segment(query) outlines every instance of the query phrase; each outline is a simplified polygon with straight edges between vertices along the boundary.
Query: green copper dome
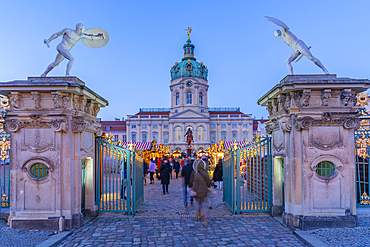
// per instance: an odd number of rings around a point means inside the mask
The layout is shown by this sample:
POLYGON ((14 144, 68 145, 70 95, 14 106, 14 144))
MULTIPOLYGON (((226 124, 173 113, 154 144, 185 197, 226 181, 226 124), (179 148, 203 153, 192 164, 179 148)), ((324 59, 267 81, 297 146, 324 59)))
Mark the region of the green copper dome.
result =
POLYGON ((183 77, 195 77, 207 80, 208 72, 208 70, 206 66, 201 62, 200 63, 196 61, 196 57, 194 55, 194 50, 195 46, 192 44, 190 39, 188 39, 186 44, 183 46, 184 52, 184 57, 183 57, 181 62, 179 64, 177 61, 173 67, 172 66, 170 71, 171 75, 171 80, 172 80, 183 77))

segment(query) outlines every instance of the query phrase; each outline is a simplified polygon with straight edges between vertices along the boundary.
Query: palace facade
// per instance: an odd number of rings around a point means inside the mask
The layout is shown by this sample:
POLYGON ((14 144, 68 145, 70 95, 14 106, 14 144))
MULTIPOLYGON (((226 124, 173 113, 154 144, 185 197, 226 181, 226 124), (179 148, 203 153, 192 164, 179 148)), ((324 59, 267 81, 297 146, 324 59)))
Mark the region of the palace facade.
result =
POLYGON ((195 47, 189 38, 183 47, 184 51, 184 55, 181 61, 176 63, 170 70, 171 79, 169 89, 170 87, 171 106, 168 108, 140 108, 138 113, 134 115, 128 115, 125 121, 101 121, 103 128, 105 132, 114 136, 116 140, 120 140, 124 142, 150 142, 154 140, 158 143, 168 145, 172 151, 176 149, 184 151, 187 147, 185 134, 188 128, 192 130, 194 139, 192 145, 195 150, 204 149, 213 144, 221 140, 226 141, 240 141, 251 140, 257 129, 258 121, 254 120, 251 114, 242 113, 239 107, 208 107, 208 69, 202 62, 198 62, 194 54, 195 47))

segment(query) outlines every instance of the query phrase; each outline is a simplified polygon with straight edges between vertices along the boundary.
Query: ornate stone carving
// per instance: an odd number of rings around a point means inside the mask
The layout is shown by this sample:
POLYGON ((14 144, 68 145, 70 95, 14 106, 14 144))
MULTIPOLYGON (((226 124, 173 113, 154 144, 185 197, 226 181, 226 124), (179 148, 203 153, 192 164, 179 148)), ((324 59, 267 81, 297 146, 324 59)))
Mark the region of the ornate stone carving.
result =
POLYGON ((322 101, 321 105, 324 106, 328 106, 329 104, 329 98, 331 98, 331 94, 332 93, 323 91, 321 97, 322 101))
POLYGON ((31 117, 30 115, 31 121, 22 121, 15 119, 9 119, 5 120, 4 127, 5 131, 9 133, 13 132, 17 132, 20 128, 32 128, 30 129, 50 128, 54 131, 58 132, 61 131, 67 132, 68 130, 68 126, 65 118, 56 118, 49 121, 42 121, 38 115, 32 115, 31 117))
POLYGON ((78 95, 73 95, 72 98, 73 96, 72 101, 73 109, 75 110, 79 110, 79 108, 78 95))
POLYGON ((357 130, 360 126, 360 120, 358 117, 352 116, 347 116, 339 115, 339 118, 335 119, 332 118, 332 114, 330 113, 324 113, 322 119, 315 119, 309 116, 300 118, 296 118, 294 122, 295 128, 297 130, 307 129, 311 126, 325 126, 342 125, 344 128, 349 129, 353 128, 357 130))
POLYGON ((34 100, 34 107, 37 109, 41 108, 41 96, 39 92, 31 92, 31 99, 34 100))
POLYGON ((100 105, 98 104, 94 104, 93 111, 93 115, 96 117, 98 114, 100 110, 100 105))
POLYGON ((291 120, 289 119, 282 121, 280 125, 280 129, 285 132, 290 132, 292 127, 291 120))
POLYGON ((286 93, 285 102, 285 108, 287 109, 291 107, 291 97, 289 93, 287 95, 286 93))
POLYGON ((72 123, 72 132, 83 132, 85 130, 86 126, 86 125, 85 121, 81 118, 78 117, 74 119, 72 123))
POLYGON ((269 115, 272 115, 273 113, 273 107, 271 102, 268 102, 266 108, 269 113, 269 115))
POLYGON ((10 104, 11 108, 21 108, 21 94, 17 92, 12 92, 10 96, 10 104))
POLYGON ((271 134, 272 132, 272 124, 270 123, 271 124, 266 124, 265 127, 266 134, 271 134))
POLYGON ((81 96, 79 99, 79 110, 83 112, 86 112, 86 103, 87 101, 85 96, 81 96))
POLYGON ((93 109, 93 103, 90 101, 86 103, 86 113, 92 115, 93 109))
POLYGON ((351 93, 352 92, 346 91, 342 91, 341 94, 340 99, 341 97, 341 101, 344 106, 354 106, 357 101, 356 95, 351 93))
POLYGON ((295 91, 294 94, 294 100, 297 107, 301 107, 301 103, 302 91, 295 91))
POLYGON ((64 95, 62 99, 63 103, 63 108, 66 109, 69 107, 69 102, 70 98, 67 94, 65 97, 64 95))
POLYGON ((322 126, 316 126, 318 127, 314 127, 310 128, 309 133, 309 147, 314 147, 321 150, 328 150, 339 147, 343 147, 343 140, 340 126, 327 126, 324 131, 321 127, 322 126))
POLYGON ((284 95, 280 95, 278 99, 279 109, 282 110, 286 110, 286 106, 285 103, 286 97, 284 95))
POLYGON ((273 113, 277 113, 279 110, 279 106, 278 101, 275 97, 275 99, 272 99, 273 113))
POLYGON ((54 107, 57 109, 62 108, 62 104, 61 100, 62 101, 61 97, 58 92, 54 92, 50 93, 52 94, 52 99, 54 102, 54 107))
POLYGON ((95 135, 99 137, 103 134, 103 129, 100 127, 96 127, 95 135))
POLYGON ((309 106, 310 92, 304 92, 302 96, 302 101, 301 105, 304 106, 309 106))

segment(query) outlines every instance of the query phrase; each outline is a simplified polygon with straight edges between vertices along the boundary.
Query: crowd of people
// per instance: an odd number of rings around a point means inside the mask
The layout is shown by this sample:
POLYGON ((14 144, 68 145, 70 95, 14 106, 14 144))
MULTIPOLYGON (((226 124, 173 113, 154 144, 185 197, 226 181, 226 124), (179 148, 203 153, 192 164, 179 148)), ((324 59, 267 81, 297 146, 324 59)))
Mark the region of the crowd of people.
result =
POLYGON ((189 207, 188 200, 190 201, 190 206, 194 206, 194 200, 196 208, 198 221, 201 219, 201 211, 203 211, 204 224, 207 225, 209 212, 209 209, 212 209, 211 194, 212 189, 214 186, 218 190, 222 190, 222 182, 223 178, 222 165, 222 159, 219 159, 212 174, 210 164, 210 159, 204 156, 200 158, 194 157, 177 158, 165 156, 163 159, 151 159, 149 163, 144 162, 143 170, 144 176, 144 184, 146 185, 148 179, 150 185, 155 183, 154 174, 160 182, 162 189, 163 195, 169 194, 169 189, 170 179, 178 179, 180 173, 183 180, 184 209, 185 208, 189 207), (174 178, 172 176, 174 171, 174 178))

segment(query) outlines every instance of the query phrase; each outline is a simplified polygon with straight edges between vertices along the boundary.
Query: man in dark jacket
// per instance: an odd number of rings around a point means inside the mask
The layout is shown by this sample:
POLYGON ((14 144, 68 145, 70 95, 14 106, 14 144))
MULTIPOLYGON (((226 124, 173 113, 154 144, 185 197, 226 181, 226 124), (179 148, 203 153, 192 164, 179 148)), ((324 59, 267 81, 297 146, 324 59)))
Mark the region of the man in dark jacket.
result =
MULTIPOLYGON (((191 159, 187 159, 185 162, 185 164, 182 169, 181 174, 184 178, 184 206, 186 209, 188 205, 187 200, 188 188, 190 180, 191 175, 193 172, 193 165, 191 159)), ((194 203, 194 199, 191 195, 190 197, 190 205, 192 206, 194 203)))
POLYGON ((172 172, 172 168, 170 164, 168 159, 164 159, 159 169, 160 173, 161 182, 163 190, 163 194, 166 194, 166 191, 168 194, 168 188, 170 181, 170 173, 172 172))

